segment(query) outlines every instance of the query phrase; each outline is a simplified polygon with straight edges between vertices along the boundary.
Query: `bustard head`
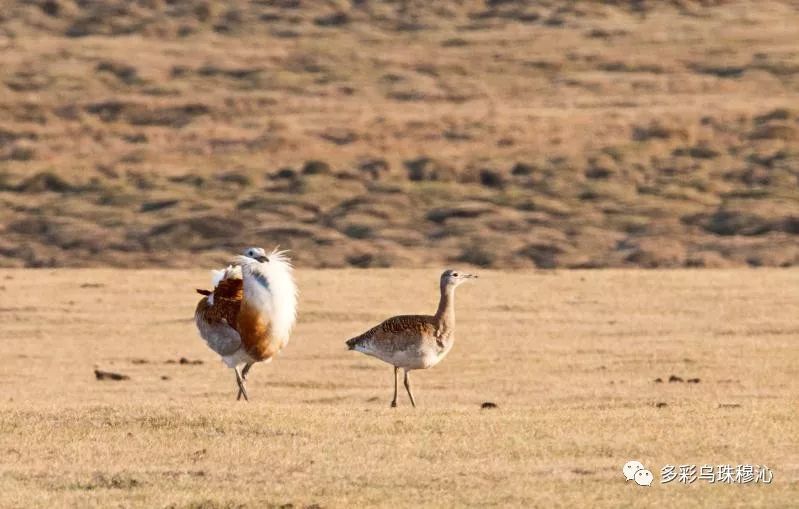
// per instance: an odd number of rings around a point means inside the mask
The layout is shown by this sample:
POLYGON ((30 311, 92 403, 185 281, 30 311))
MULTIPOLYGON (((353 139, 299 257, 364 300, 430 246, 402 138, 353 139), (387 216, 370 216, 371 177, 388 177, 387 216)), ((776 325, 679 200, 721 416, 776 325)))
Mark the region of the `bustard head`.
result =
POLYGON ((478 276, 454 269, 446 269, 441 276, 441 288, 453 288, 470 279, 477 278, 478 276))
POLYGON ((251 258, 261 263, 268 262, 270 261, 264 249, 259 247, 250 247, 245 249, 242 253, 245 257, 251 258))

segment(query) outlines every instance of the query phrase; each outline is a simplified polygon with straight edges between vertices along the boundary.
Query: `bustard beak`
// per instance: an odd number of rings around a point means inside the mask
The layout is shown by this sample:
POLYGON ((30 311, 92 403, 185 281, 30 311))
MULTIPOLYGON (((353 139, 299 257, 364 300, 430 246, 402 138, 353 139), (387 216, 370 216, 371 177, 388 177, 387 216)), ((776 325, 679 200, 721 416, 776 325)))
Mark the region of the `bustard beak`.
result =
POLYGON ((467 274, 462 274, 461 278, 462 277, 466 279, 475 279, 479 276, 472 274, 465 273, 467 274))
POLYGON ((264 255, 260 255, 260 256, 255 257, 255 261, 256 260, 261 263, 267 262, 269 261, 268 257, 264 255))

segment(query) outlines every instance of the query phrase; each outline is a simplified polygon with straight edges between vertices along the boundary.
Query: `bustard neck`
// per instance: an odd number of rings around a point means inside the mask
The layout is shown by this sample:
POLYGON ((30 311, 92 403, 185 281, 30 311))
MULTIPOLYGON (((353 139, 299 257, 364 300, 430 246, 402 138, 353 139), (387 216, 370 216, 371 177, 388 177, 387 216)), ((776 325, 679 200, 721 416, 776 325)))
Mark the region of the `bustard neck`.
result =
POLYGON ((448 287, 445 285, 441 285, 440 292, 440 302, 435 317, 436 321, 445 328, 454 328, 455 324, 455 300, 454 296, 455 292, 455 287, 448 287))

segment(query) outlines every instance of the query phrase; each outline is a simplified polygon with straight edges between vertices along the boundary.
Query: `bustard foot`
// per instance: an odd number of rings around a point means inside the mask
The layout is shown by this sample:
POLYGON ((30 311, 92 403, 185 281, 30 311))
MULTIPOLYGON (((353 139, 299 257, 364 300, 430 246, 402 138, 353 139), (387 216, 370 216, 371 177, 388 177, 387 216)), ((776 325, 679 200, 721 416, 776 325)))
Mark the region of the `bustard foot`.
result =
POLYGON ((236 379, 239 391, 236 400, 239 401, 243 396, 245 401, 249 401, 249 400, 245 384, 244 378, 238 368, 234 368, 235 373, 236 375, 236 379))
POLYGON ((391 408, 396 408, 397 406, 397 395, 398 376, 399 368, 395 366, 394 367, 394 395, 390 405, 391 408))
POLYGON ((248 395, 246 389, 246 388, 243 383, 239 386, 239 391, 237 395, 237 401, 244 397, 245 401, 249 401, 248 395))
POLYGON ((406 368, 405 373, 404 380, 404 384, 408 394, 411 403, 414 408, 416 407, 416 406, 413 394, 411 388, 409 377, 409 372, 406 368))

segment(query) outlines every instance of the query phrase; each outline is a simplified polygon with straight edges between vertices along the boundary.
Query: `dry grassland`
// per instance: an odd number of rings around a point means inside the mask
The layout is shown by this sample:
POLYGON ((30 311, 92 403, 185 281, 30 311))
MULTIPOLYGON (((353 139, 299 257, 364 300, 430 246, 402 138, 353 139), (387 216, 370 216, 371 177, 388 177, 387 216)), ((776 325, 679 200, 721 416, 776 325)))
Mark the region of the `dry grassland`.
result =
POLYGON ((302 312, 291 344, 274 363, 252 368, 249 404, 236 403, 234 377, 199 340, 190 319, 197 298, 192 289, 208 284, 203 271, 35 270, 0 270, 0 507, 165 507, 186 508, 283 507, 447 507, 468 505, 502 507, 794 507, 799 496, 798 404, 799 384, 799 274, 796 270, 500 272, 484 270, 478 283, 461 287, 458 294, 458 340, 447 360, 430 371, 414 373, 419 409, 402 400, 399 408, 390 410, 391 368, 345 349, 342 341, 391 313, 434 310, 437 270, 298 270, 302 312), (679 463, 765 464, 775 472, 772 485, 660 485, 659 467, 679 463), (623 482, 621 465, 636 458, 655 471, 655 483, 649 490, 623 482), (126 374, 130 380, 96 381, 94 368, 126 374), (701 379, 699 383, 654 383, 672 376, 701 379), (480 410, 485 401, 497 403, 498 409, 480 410), (176 364, 181 357, 203 364, 176 364))

